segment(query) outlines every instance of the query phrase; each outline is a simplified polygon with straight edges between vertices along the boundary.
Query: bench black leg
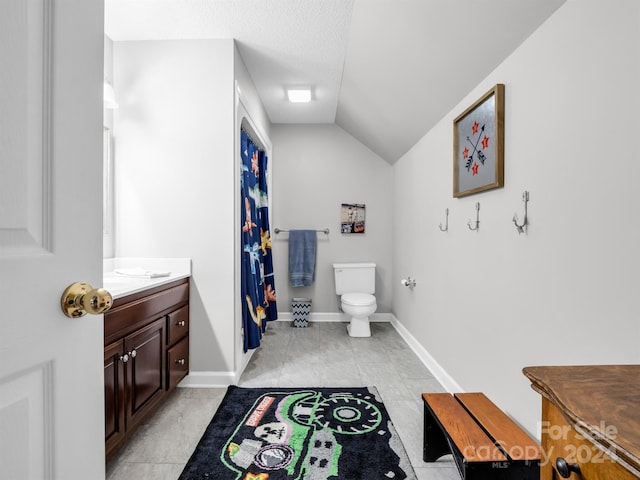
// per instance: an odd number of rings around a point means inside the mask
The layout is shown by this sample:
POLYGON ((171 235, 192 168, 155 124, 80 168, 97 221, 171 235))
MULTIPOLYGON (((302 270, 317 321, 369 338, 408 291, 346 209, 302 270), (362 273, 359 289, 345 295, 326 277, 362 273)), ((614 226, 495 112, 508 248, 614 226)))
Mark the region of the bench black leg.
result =
POLYGON ((425 401, 424 403, 424 426, 423 449, 423 460, 426 462, 434 462, 444 455, 451 453, 447 440, 443 432, 441 427, 425 401))

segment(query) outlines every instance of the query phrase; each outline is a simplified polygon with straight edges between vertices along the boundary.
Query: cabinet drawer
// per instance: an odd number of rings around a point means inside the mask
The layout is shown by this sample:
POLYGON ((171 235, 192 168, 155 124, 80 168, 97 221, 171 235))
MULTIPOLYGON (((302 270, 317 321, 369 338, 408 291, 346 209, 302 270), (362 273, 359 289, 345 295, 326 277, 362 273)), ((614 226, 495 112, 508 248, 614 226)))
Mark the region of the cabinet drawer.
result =
POLYGON ((163 290, 151 290, 147 296, 137 297, 142 293, 118 299, 114 302, 114 306, 104 314, 104 333, 106 345, 133 332, 174 309, 179 305, 187 303, 189 298, 189 283, 185 282, 163 290))
POLYGON ((171 346, 183 337, 187 335, 189 328, 189 312, 188 305, 187 305, 169 314, 167 321, 167 345, 171 346))
POLYGON ((188 336, 179 341, 175 346, 168 349, 167 354, 167 367, 168 373, 167 390, 173 390, 182 378, 183 378, 188 374, 189 368, 189 340, 188 336))
POLYGON ((617 463, 612 460, 611 456, 599 448, 583 435, 589 435, 586 431, 582 434, 571 425, 554 405, 550 403, 547 399, 543 399, 543 422, 542 429, 543 463, 541 474, 541 479, 549 479, 558 480, 562 479, 555 467, 558 457, 565 459, 568 464, 579 464, 580 473, 571 473, 570 478, 577 480, 632 480, 637 478, 617 463))

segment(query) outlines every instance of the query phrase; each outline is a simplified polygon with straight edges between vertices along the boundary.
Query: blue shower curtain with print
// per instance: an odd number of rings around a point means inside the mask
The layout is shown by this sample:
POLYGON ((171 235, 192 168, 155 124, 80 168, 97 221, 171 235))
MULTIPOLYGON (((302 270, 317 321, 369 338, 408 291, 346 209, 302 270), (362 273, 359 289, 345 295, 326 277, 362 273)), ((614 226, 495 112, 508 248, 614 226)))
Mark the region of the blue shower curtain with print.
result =
POLYGON ((268 210, 266 173, 268 158, 264 151, 260 150, 245 131, 241 129, 241 143, 240 148, 242 164, 241 169, 241 246, 242 253, 241 286, 242 319, 244 331, 244 351, 258 347, 268 321, 277 319, 276 297, 273 267, 268 210))

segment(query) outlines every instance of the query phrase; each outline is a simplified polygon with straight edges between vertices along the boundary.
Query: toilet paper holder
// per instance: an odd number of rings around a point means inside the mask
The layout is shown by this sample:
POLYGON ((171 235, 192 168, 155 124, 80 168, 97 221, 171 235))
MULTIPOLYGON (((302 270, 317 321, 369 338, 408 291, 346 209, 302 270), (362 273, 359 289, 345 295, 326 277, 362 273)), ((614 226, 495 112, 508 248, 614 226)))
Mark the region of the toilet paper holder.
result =
POLYGON ((402 279, 400 283, 404 286, 410 288, 408 289, 413 289, 416 285, 416 280, 411 278, 412 277, 407 277, 406 279, 402 279))

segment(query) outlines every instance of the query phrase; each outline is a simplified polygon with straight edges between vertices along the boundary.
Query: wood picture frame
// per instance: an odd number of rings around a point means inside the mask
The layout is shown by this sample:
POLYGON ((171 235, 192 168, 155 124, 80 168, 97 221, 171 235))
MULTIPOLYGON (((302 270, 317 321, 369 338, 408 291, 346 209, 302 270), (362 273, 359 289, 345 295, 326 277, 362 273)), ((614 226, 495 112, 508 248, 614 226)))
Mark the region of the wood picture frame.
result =
POLYGON ((504 186, 504 84, 497 84, 456 118, 453 123, 454 137, 453 160, 454 167, 453 186, 453 197, 458 198, 504 186))

